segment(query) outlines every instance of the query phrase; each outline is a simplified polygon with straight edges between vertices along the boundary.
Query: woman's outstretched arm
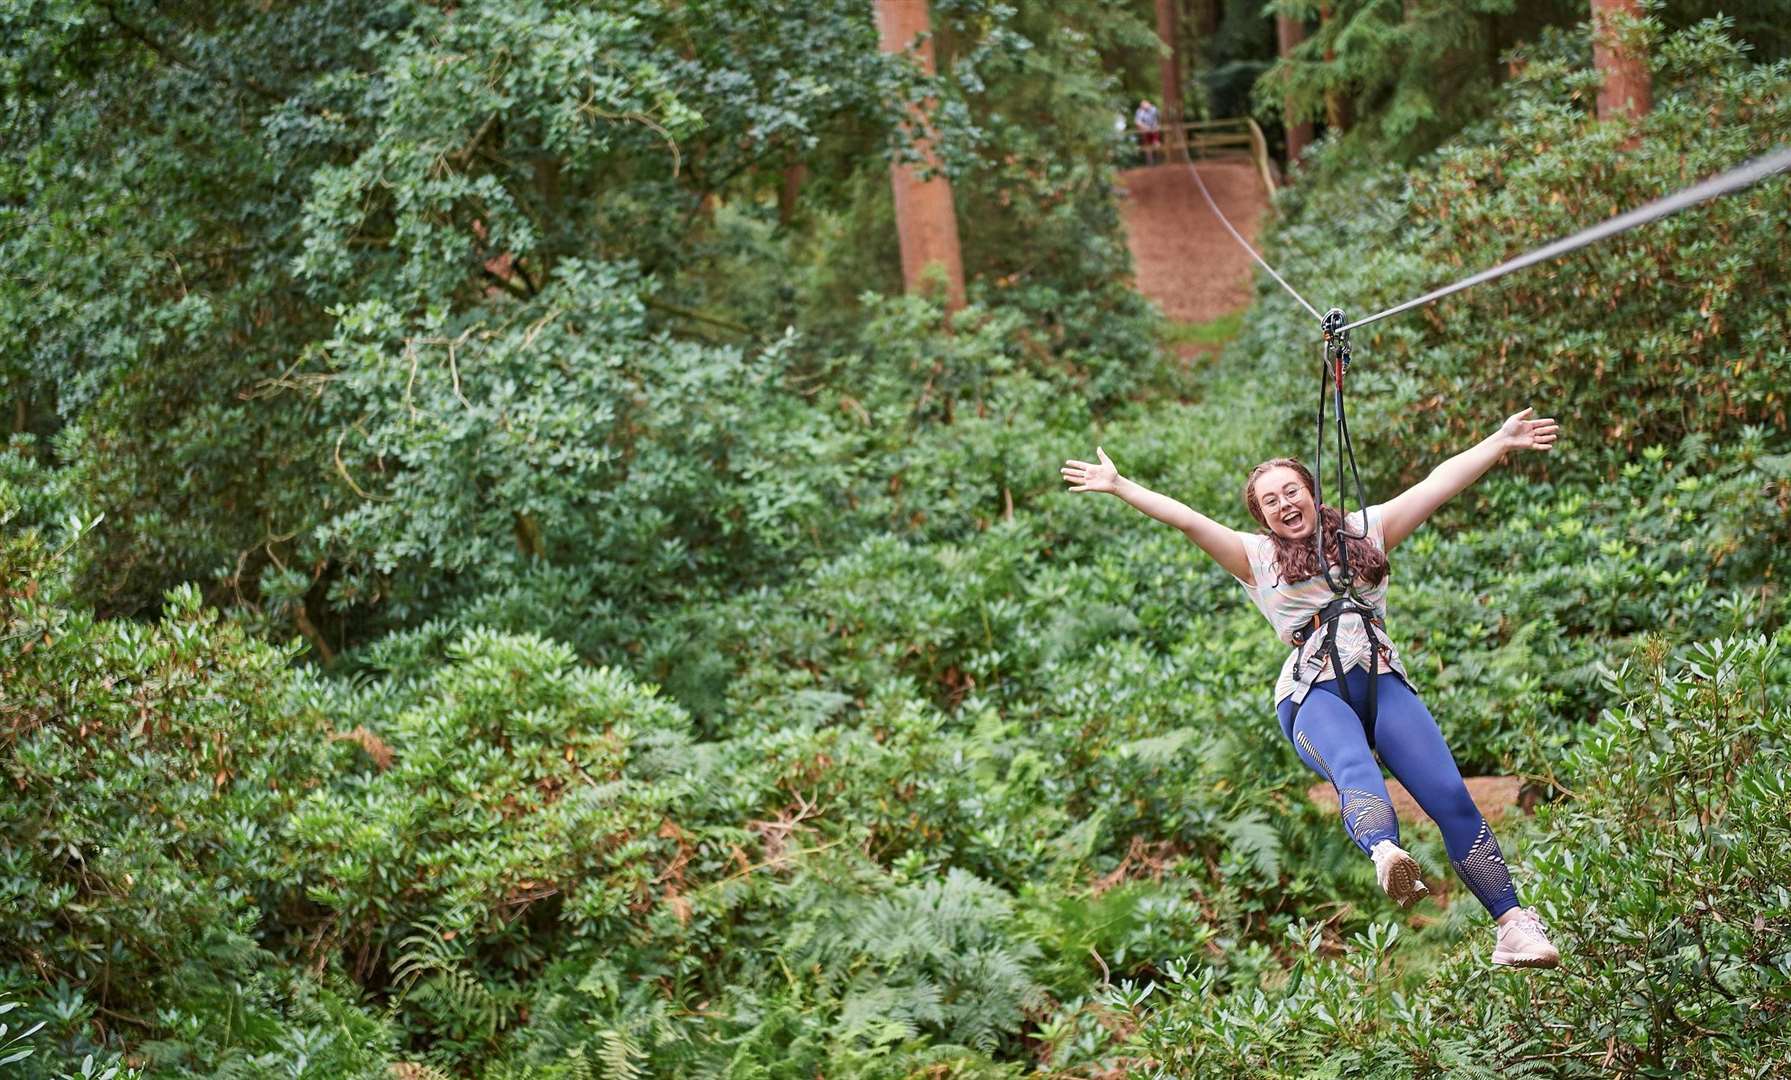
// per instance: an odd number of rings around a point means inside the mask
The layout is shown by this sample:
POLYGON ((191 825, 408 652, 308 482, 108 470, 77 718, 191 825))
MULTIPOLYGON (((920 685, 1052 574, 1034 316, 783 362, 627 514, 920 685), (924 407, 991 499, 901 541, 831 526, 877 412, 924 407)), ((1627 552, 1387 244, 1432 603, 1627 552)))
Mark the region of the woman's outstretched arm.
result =
POLYGON ((1533 449, 1544 451, 1550 450, 1558 434, 1558 423, 1552 418, 1532 418, 1533 408, 1527 408, 1506 420, 1499 430, 1475 446, 1438 465, 1425 479, 1382 506, 1382 522, 1386 550, 1390 550, 1410 535, 1440 506, 1476 481, 1511 451, 1533 449))
POLYGON ((1136 509, 1179 530, 1234 576, 1253 585, 1253 577, 1242 539, 1237 532, 1210 519, 1174 498, 1154 492, 1119 475, 1116 467, 1101 448, 1097 447, 1097 463, 1069 459, 1060 471, 1073 492, 1104 492, 1113 494, 1136 509))

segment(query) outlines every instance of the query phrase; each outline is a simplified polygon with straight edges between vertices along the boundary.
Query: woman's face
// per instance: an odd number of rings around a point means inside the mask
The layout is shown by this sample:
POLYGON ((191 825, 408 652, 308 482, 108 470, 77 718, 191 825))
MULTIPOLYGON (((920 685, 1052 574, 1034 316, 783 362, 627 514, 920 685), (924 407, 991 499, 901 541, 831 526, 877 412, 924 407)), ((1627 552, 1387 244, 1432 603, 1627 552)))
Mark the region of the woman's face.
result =
POLYGON ((1310 535, 1315 527, 1316 515, 1311 495, 1295 471, 1285 466, 1278 466, 1265 472, 1257 479, 1254 491, 1258 505, 1270 528, 1276 535, 1289 539, 1300 539, 1310 535))

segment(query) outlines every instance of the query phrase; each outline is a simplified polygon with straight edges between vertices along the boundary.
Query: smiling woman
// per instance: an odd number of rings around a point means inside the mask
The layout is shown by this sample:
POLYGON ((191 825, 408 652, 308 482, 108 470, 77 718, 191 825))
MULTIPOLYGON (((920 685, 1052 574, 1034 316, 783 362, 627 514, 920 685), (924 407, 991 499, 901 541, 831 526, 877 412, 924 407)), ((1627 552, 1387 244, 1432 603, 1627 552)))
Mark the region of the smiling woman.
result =
MULTIPOLYGON (((1270 529, 1279 564, 1293 581, 1320 575, 1316 547, 1311 540, 1319 515, 1314 509, 1315 484, 1311 473, 1297 459, 1277 458, 1261 463, 1252 470, 1244 488, 1244 499, 1254 519, 1270 529)), ((1358 530, 1346 529, 1341 513, 1328 505, 1322 510, 1326 534, 1330 540, 1326 554, 1331 565, 1357 568, 1365 580, 1376 585, 1385 579, 1388 567, 1385 555, 1358 530), (1344 552, 1338 552, 1338 543, 1344 543, 1344 552)))
POLYGON ((1552 968, 1560 957, 1536 917, 1521 906, 1497 842, 1468 792, 1448 746, 1427 708, 1417 696, 1383 622, 1390 571, 1387 553, 1440 507, 1515 449, 1551 450, 1559 425, 1525 408, 1478 445, 1443 462, 1425 479, 1387 503, 1344 515, 1334 507, 1319 505, 1311 471, 1293 458, 1270 459, 1251 470, 1243 491, 1246 508, 1267 533, 1248 534, 1228 528, 1174 499, 1125 479, 1100 447, 1094 463, 1070 459, 1061 470, 1074 492, 1110 492, 1142 512, 1181 530, 1236 578, 1290 651, 1273 691, 1280 728, 1303 762, 1334 785, 1348 835, 1375 863, 1378 882, 1394 902, 1407 907, 1428 892, 1416 860, 1399 845, 1399 830, 1380 765, 1386 765, 1441 827, 1449 857, 1459 875, 1498 923, 1493 964, 1552 968), (1320 551, 1316 527, 1322 521, 1326 541, 1320 551))

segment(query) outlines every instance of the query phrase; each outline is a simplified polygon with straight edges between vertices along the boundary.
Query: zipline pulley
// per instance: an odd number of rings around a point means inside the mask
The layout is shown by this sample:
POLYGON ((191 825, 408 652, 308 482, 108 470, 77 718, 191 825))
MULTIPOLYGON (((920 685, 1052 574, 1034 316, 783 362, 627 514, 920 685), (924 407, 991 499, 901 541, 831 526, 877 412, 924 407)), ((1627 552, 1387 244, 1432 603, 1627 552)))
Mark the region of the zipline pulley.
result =
POLYGON ((1331 369, 1336 386, 1341 392, 1343 376, 1347 373, 1351 360, 1351 350, 1349 334, 1344 314, 1341 309, 1333 307, 1324 315, 1321 322, 1326 348, 1327 367, 1331 369))

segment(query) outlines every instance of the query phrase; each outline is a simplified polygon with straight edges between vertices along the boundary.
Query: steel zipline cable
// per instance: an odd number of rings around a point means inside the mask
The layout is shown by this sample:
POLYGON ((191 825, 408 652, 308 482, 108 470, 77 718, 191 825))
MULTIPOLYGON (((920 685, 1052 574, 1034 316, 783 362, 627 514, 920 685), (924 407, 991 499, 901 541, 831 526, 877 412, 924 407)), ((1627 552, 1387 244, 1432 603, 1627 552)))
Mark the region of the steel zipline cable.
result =
POLYGON ((1527 267, 1571 252, 1603 239, 1635 228, 1699 203, 1746 188, 1778 173, 1791 170, 1791 145, 1671 195, 1657 200, 1461 280, 1343 326, 1340 331, 1346 332, 1414 308, 1427 305, 1445 297, 1527 267))
POLYGON ((1232 237, 1260 266, 1316 319, 1322 318, 1317 309, 1287 283, 1281 276, 1240 234, 1232 225, 1220 209, 1208 190, 1195 165, 1191 161, 1186 165, 1194 178, 1209 208, 1232 237))
MULTIPOLYGON (((1209 208, 1235 240, 1296 300, 1321 323, 1323 336, 1320 392, 1317 413, 1317 450, 1314 464, 1315 540, 1320 568, 1335 597, 1325 611, 1359 615, 1372 643, 1373 631, 1368 625, 1377 613, 1356 595, 1348 561, 1346 539, 1359 539, 1368 532, 1366 495, 1359 475, 1345 413, 1345 376, 1351 363, 1350 331, 1403 312, 1425 306, 1451 295, 1649 223, 1705 201, 1736 192, 1791 169, 1791 144, 1699 183, 1450 284, 1348 324, 1341 309, 1333 308, 1323 316, 1287 283, 1273 267, 1245 241, 1221 211, 1191 161, 1188 166, 1209 208), (1323 462, 1327 390, 1334 396, 1341 534, 1333 541, 1338 559, 1336 577, 1327 564, 1324 531, 1323 462), (1348 527, 1346 466, 1364 514, 1360 534, 1348 527)), ((1369 704, 1371 715, 1374 705, 1371 678, 1369 704)), ((1315 633, 1325 617, 1315 616, 1315 633)))
MULTIPOLYGON (((1530 251, 1491 268, 1337 328, 1344 333, 1440 299, 1670 215, 1688 207, 1746 188, 1777 174, 1791 170, 1791 146, 1787 146, 1671 195, 1654 201, 1562 239, 1530 251)), ((1316 319, 1324 320, 1315 307, 1289 285, 1279 272, 1244 239, 1220 209, 1192 161, 1187 166, 1211 212, 1233 238, 1279 285, 1316 319)))

